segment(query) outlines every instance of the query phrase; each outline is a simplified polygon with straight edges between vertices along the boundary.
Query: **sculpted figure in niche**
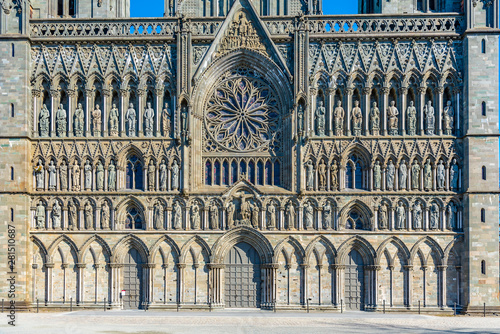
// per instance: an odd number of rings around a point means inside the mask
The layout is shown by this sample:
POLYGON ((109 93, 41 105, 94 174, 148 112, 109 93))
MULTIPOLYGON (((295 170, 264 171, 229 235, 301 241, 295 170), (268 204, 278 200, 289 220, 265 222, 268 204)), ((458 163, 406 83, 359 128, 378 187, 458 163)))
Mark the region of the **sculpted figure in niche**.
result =
POLYGON ((424 111, 426 119, 426 134, 430 136, 430 135, 434 135, 435 125, 435 113, 434 108, 431 101, 428 101, 427 105, 424 107, 424 111))
POLYGON ((402 190, 406 190, 408 169, 407 168, 405 161, 403 160, 400 165, 399 170, 399 189, 402 190))
POLYGON ((56 172, 56 167, 53 160, 52 159, 48 168, 49 176, 49 190, 56 190, 57 183, 56 172))
POLYGON ((85 190, 90 190, 92 186, 92 167, 89 160, 87 160, 85 166, 84 165, 85 183, 85 190))
POLYGON ((79 103, 76 110, 75 109, 74 120, 74 132, 76 137, 80 137, 83 136, 84 120, 84 111, 81 103, 79 103))
POLYGON ((101 211, 101 228, 104 230, 109 230, 110 228, 110 208, 107 202, 108 201, 104 201, 101 211))
POLYGON ((181 119, 182 131, 184 134, 187 133, 188 129, 188 111, 187 106, 184 105, 182 108, 181 115, 181 119))
POLYGON ((327 202, 323 209, 323 229, 331 229, 333 225, 332 222, 332 208, 330 204, 330 202, 327 202))
POLYGON ((455 158, 454 157, 450 170, 450 181, 452 190, 454 191, 458 190, 459 180, 459 168, 455 158))
POLYGON ((446 215, 447 221, 446 228, 449 230, 454 230, 456 227, 456 220, 457 208, 453 202, 452 202, 448 205, 446 215))
POLYGON ((174 159, 173 166, 171 167, 172 177, 172 189, 175 191, 179 189, 179 166, 176 159, 175 161, 174 159))
POLYGON ((305 216, 305 229, 313 229, 314 217, 313 218, 314 213, 314 209, 312 205, 308 203, 307 202, 304 206, 305 216))
POLYGON ((162 163, 161 161, 159 172, 160 176, 160 190, 162 191, 166 191, 167 187, 167 167, 165 161, 165 159, 162 159, 162 163))
POLYGON ((252 209, 251 216, 251 223, 253 228, 258 229, 259 227, 259 214, 260 210, 258 205, 256 204, 251 204, 251 211, 252 209))
POLYGON ((54 205, 52 209, 52 218, 53 228, 56 229, 60 229, 61 227, 61 207, 58 200, 56 200, 54 205))
POLYGON ((306 179, 307 177, 306 187, 308 191, 312 191, 314 188, 314 168, 312 160, 309 160, 306 164, 306 179))
POLYGON ((299 104, 298 107, 297 116, 297 120, 298 132, 301 137, 303 135, 304 127, 304 112, 302 104, 299 104))
POLYGON ((61 103, 56 114, 57 134, 58 137, 66 137, 67 119, 66 110, 63 109, 63 105, 61 103))
POLYGON ((164 209, 162 204, 158 202, 156 202, 154 206, 153 217, 153 223, 154 227, 156 230, 163 229, 164 221, 164 209))
POLYGON ((176 230, 180 230, 182 227, 182 209, 178 201, 174 205, 173 212, 174 210, 173 217, 173 228, 176 230))
POLYGON ((98 104, 95 108, 92 112, 93 124, 93 135, 96 136, 100 136, 101 130, 102 118, 102 113, 98 104))
POLYGON ((137 115, 132 103, 130 103, 127 112, 125 116, 127 121, 128 129, 128 136, 132 137, 136 136, 136 131, 137 115))
POLYGON ((230 229, 234 227, 234 215, 235 207, 233 203, 231 202, 230 202, 227 208, 227 225, 228 229, 230 229))
POLYGON ((354 107, 352 111, 352 118, 353 130, 354 136, 361 136, 362 122, 363 117, 361 108, 359 106, 359 101, 355 101, 354 103, 354 107))
POLYGON ((165 103, 165 106, 162 112, 162 123, 163 135, 168 138, 170 138, 171 134, 171 111, 170 111, 168 103, 165 103))
POLYGON ((430 162, 428 159, 424 167, 424 189, 427 191, 432 190, 432 170, 430 162))
POLYGON ((154 165, 153 161, 151 158, 148 168, 148 189, 149 191, 153 191, 155 190, 156 176, 156 169, 154 165))
POLYGON ((97 165, 96 172, 96 183, 97 189, 98 191, 102 191, 104 188, 104 167, 101 161, 99 160, 97 165))
POLYGON ((414 160, 412 167, 411 173, 412 181, 412 189, 415 190, 419 190, 420 171, 421 169, 420 165, 419 165, 417 160, 414 160))
POLYGON ((41 159, 38 160, 38 165, 35 167, 34 172, 35 170, 36 186, 37 190, 44 190, 45 187, 44 182, 44 169, 43 164, 41 159))
POLYGON ((215 230, 217 230, 219 227, 219 211, 217 205, 214 203, 213 202, 209 209, 210 219, 210 229, 215 230))
POLYGON ((374 185, 375 190, 380 190, 381 188, 381 180, 382 176, 380 162, 377 160, 374 167, 373 171, 374 185))
POLYGON ((389 134, 392 135, 398 135, 398 118, 399 112, 397 108, 395 106, 395 101, 392 101, 390 105, 387 110, 387 115, 389 124, 389 134))
POLYGON ((146 107, 144 115, 145 121, 144 126, 145 136, 148 137, 154 136, 153 135, 154 121, 154 117, 155 113, 153 108, 152 110, 151 104, 149 101, 147 104, 147 109, 146 107))
POLYGON ((338 100, 340 101, 337 101, 337 106, 334 111, 335 122, 336 136, 343 136, 344 115, 345 113, 343 108, 342 107, 342 101, 338 100))
POLYGON ((411 137, 416 135, 417 123, 417 112, 413 101, 410 101, 410 105, 407 110, 408 120, 408 133, 411 137))
POLYGON ((271 203, 268 207, 268 223, 267 225, 268 229, 272 230, 276 229, 276 210, 274 205, 272 204, 271 203))
POLYGON ((44 104, 40 112, 39 117, 39 124, 40 136, 43 137, 47 137, 49 136, 50 122, 50 113, 45 104, 44 104))
POLYGON ((388 228, 388 210, 387 205, 383 204, 379 207, 380 218, 379 216, 379 229, 383 230, 388 228))
POLYGON ((118 134, 119 115, 118 110, 115 104, 113 104, 112 107, 111 111, 110 109, 109 124, 109 135, 112 136, 117 136, 118 134))
POLYGON ((108 168, 108 190, 111 191, 115 191, 116 189, 116 167, 114 164, 113 160, 112 159, 108 168))
POLYGON ((330 172, 331 186, 331 191, 337 191, 338 189, 338 180, 337 176, 338 174, 338 169, 337 162, 334 160, 331 166, 330 172))
POLYGON ((75 162, 72 168, 72 190, 75 191, 80 191, 80 166, 78 165, 78 161, 75 160, 75 162))
POLYGON ((396 209, 396 218, 397 216, 396 223, 396 228, 399 229, 403 229, 405 228, 406 218, 406 210, 404 206, 403 205, 402 201, 399 201, 398 206, 396 209))
POLYGON ((92 205, 88 202, 87 202, 84 208, 84 212, 85 228, 87 230, 91 229, 93 226, 93 209, 92 205))
POLYGON ((394 186, 395 170, 395 166, 392 161, 393 160, 389 160, 389 163, 387 167, 387 190, 392 191, 390 190, 394 190, 394 186))
POLYGON ((377 136, 379 135, 380 131, 380 111, 378 107, 376 102, 372 102, 372 107, 370 113, 371 125, 371 129, 372 135, 377 136))
POLYGON ((316 111, 317 131, 317 135, 320 136, 325 136, 325 118, 326 110, 324 106, 324 102, 323 101, 319 101, 318 103, 318 107, 316 111))
POLYGON ((61 165, 59 169, 60 171, 60 186, 61 190, 66 191, 68 188, 68 167, 65 160, 63 160, 61 165))
POLYGON ((75 228, 77 224, 77 210, 76 205, 75 205, 73 200, 69 200, 68 205, 68 229, 71 231, 75 230, 75 228))
POLYGON ((295 222, 296 218, 295 209, 294 205, 291 202, 287 204, 286 211, 287 230, 291 230, 295 229, 295 222))
POLYGON ((319 174, 319 178, 320 190, 325 191, 326 189, 326 165, 322 159, 318 169, 319 174))
POLYGON ((430 229, 434 230, 439 228, 439 208, 437 204, 435 203, 433 203, 430 210, 430 229))
POLYGON ((45 226, 45 222, 46 216, 45 207, 42 201, 40 201, 37 206, 35 215, 36 221, 36 228, 39 229, 43 229, 45 226))
POLYGON ((422 208, 420 202, 417 202, 413 207, 413 228, 416 230, 421 230, 422 228, 422 208))
POLYGON ((451 135, 453 134, 454 124, 454 109, 452 106, 452 102, 448 101, 446 106, 443 111, 443 118, 445 134, 447 135, 451 135))
POLYGON ((445 184, 445 167, 442 160, 441 159, 437 167, 437 182, 438 190, 444 190, 445 184))

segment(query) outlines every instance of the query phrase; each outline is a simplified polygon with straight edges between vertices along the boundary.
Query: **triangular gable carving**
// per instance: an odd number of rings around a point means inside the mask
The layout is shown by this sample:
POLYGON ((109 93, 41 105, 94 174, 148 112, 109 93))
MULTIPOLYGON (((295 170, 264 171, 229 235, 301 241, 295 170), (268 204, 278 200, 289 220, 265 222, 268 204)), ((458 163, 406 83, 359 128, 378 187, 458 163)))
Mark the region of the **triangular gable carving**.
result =
POLYGON ((263 194, 252 184, 242 177, 241 177, 239 181, 238 181, 232 186, 225 191, 222 195, 222 197, 227 198, 228 198, 235 195, 238 191, 238 190, 242 189, 246 190, 251 193, 255 196, 259 196, 263 194))

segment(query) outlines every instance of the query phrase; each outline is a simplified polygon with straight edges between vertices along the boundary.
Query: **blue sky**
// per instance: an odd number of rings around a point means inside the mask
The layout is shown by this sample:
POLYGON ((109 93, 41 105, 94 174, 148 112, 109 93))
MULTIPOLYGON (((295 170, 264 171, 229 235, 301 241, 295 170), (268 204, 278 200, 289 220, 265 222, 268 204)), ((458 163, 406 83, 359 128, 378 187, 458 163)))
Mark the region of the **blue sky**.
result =
MULTIPOLYGON (((159 17, 163 16, 164 9, 163 8, 164 4, 164 0, 131 0, 131 17, 159 17)), ((323 0, 323 6, 324 14, 357 14, 357 8, 358 0, 323 0)))

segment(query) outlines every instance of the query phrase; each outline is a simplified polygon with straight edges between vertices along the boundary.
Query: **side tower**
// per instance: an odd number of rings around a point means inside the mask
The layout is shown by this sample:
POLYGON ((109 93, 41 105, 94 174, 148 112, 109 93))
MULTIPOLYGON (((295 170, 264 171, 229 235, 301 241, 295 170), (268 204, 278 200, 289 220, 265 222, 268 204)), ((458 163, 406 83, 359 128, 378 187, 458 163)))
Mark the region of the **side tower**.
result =
POLYGON ((125 18, 130 17, 130 0, 87 0, 83 1, 73 0, 33 0, 31 3, 31 14, 32 18, 125 18))
POLYGON ((490 1, 466 0, 466 9, 467 29, 464 36, 464 111, 464 132, 464 155, 466 166, 463 177, 466 193, 464 198, 466 219, 464 224, 465 240, 464 274, 465 280, 464 303, 467 312, 479 311, 485 304, 493 310, 500 310, 499 297, 499 251, 498 228, 499 214, 498 210, 499 200, 498 192, 499 184, 499 142, 498 138, 499 128, 499 51, 498 0, 490 1))

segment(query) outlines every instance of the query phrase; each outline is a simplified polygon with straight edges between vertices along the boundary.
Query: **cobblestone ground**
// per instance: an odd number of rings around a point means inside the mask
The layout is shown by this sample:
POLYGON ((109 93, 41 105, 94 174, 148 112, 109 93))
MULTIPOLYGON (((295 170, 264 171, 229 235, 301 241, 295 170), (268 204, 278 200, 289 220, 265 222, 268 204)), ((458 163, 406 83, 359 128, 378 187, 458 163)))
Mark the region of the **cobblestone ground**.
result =
POLYGON ((447 317, 401 314, 376 314, 357 312, 340 314, 320 313, 276 313, 261 311, 222 311, 210 313, 191 312, 115 311, 102 312, 86 311, 67 313, 17 313, 16 327, 9 326, 4 315, 0 329, 0 333, 75 334, 97 333, 102 334, 119 334, 130 333, 147 334, 170 333, 220 334, 273 333, 293 334, 316 333, 439 333, 500 333, 500 317, 471 317, 465 316, 447 317))

